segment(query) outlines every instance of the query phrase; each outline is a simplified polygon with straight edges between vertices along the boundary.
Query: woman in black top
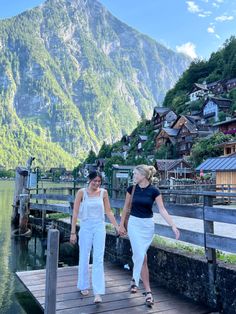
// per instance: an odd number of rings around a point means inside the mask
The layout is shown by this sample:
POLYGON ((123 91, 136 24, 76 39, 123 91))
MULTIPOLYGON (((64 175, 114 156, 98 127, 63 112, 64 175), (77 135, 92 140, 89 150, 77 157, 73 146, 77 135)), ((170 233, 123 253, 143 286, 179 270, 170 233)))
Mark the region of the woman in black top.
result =
MULTIPOLYGON (((167 223, 171 226, 177 240, 179 238, 180 234, 171 217, 168 213, 164 206, 161 194, 157 188, 151 184, 153 176, 156 172, 154 166, 140 165, 134 169, 134 177, 135 187, 132 202, 131 210, 128 225, 128 235, 130 239, 133 255, 132 257, 134 265, 133 272, 133 278, 131 281, 131 293, 136 293, 139 284, 140 274, 142 279, 146 293, 146 304, 150 306, 154 303, 150 287, 149 276, 149 272, 147 262, 147 257, 146 253, 153 239, 154 233, 154 224, 152 207, 154 202, 156 202, 160 213, 167 223)), ((124 220, 131 200, 132 186, 130 186, 127 190, 125 202, 121 219, 120 227, 119 231, 121 235, 125 235, 126 231, 124 227, 124 220)))

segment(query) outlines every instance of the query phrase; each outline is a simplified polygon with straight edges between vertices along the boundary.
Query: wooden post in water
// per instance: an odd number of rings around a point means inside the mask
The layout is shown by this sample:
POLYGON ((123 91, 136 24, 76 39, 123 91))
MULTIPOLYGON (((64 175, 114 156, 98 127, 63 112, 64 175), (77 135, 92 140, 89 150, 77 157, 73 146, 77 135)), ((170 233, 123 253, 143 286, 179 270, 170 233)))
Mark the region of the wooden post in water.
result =
MULTIPOLYGON (((16 167, 15 188, 14 193, 13 208, 11 220, 13 224, 17 227, 19 226, 19 233, 23 234, 27 233, 28 229, 28 220, 29 208, 28 204, 29 200, 29 192, 27 184, 28 184, 28 180, 30 172, 31 165, 33 160, 34 160, 34 157, 30 157, 27 161, 26 167, 16 167)), ((18 230, 15 230, 14 232, 18 230)))
POLYGON ((23 192, 27 185, 28 174, 28 170, 26 168, 18 167, 16 169, 15 186, 14 193, 13 208, 11 220, 13 224, 17 227, 19 226, 19 212, 20 200, 20 196, 23 192))
POLYGON ((46 276, 45 297, 45 308, 44 313, 47 314, 55 314, 56 312, 56 301, 57 279, 57 271, 58 263, 59 241, 59 231, 56 229, 50 229, 48 233, 47 250, 46 272, 46 276))
POLYGON ((23 189, 24 194, 21 194, 19 195, 20 199, 20 203, 18 212, 19 212, 20 217, 19 218, 19 234, 27 234, 31 235, 31 231, 28 228, 28 224, 29 206, 29 193, 25 190, 27 189, 23 189))

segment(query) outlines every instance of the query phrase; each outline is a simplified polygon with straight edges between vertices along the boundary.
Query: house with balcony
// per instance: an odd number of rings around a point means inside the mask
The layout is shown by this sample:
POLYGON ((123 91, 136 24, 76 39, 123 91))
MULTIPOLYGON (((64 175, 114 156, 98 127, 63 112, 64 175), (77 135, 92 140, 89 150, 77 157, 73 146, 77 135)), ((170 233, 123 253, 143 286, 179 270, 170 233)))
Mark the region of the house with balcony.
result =
POLYGON ((159 159, 155 160, 154 166, 158 172, 160 180, 167 180, 171 178, 179 179, 188 178, 193 178, 194 172, 194 171, 191 167, 191 166, 185 159, 179 158, 181 159, 159 159))
POLYGON ((176 144, 177 135, 179 131, 178 129, 168 128, 163 128, 157 133, 156 137, 155 142, 156 149, 158 149, 163 145, 167 146, 171 144, 174 145, 176 144))
POLYGON ((232 100, 226 98, 212 97, 208 97, 205 101, 202 108, 202 114, 203 118, 207 121, 212 118, 213 118, 215 122, 219 121, 219 113, 222 112, 226 113, 226 114, 230 111, 232 103, 232 100))
POLYGON ((152 119, 153 127, 155 130, 158 129, 165 127, 170 127, 177 118, 177 114, 175 112, 168 108, 162 107, 155 107, 153 113, 152 119))

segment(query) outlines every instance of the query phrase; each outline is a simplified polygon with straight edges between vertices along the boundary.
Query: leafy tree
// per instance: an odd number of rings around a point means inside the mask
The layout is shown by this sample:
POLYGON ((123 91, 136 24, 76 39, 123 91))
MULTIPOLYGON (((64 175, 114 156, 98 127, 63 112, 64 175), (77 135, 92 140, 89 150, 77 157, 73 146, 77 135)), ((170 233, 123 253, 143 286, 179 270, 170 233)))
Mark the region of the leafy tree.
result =
POLYGON ((104 170, 106 175, 106 176, 110 177, 112 172, 112 165, 116 164, 119 165, 123 165, 125 164, 125 160, 120 156, 114 156, 112 157, 106 162, 104 170))
POLYGON ((217 133, 208 138, 201 139, 193 145, 191 152, 190 160, 192 164, 196 167, 200 164, 205 160, 211 157, 217 157, 223 154, 223 148, 217 145, 226 142, 233 138, 231 135, 226 135, 222 133, 217 133))
POLYGON ((99 151, 97 158, 109 158, 111 157, 112 145, 108 144, 107 145, 104 141, 99 151))
POLYGON ((91 149, 89 152, 88 156, 86 157, 88 158, 86 158, 84 163, 89 163, 90 164, 94 163, 97 158, 96 153, 91 149))

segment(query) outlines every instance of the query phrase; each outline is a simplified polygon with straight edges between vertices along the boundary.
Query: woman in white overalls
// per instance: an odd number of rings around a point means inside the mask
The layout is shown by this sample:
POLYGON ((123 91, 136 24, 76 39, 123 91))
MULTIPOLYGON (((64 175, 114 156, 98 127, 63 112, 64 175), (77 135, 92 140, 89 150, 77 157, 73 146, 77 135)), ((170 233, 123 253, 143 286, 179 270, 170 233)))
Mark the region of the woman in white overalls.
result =
POLYGON ((83 296, 89 295, 90 282, 89 275, 89 261, 91 249, 93 247, 92 285, 94 296, 94 303, 98 303, 102 302, 101 294, 102 296, 105 292, 104 261, 105 240, 106 234, 104 216, 105 213, 118 232, 119 227, 111 210, 107 191, 100 187, 102 182, 102 177, 100 173, 95 170, 88 175, 89 181, 88 188, 80 189, 77 193, 74 204, 70 240, 71 243, 76 243, 76 223, 79 216, 80 222, 80 228, 78 236, 79 246, 79 257, 78 278, 78 282, 77 286, 83 296))

